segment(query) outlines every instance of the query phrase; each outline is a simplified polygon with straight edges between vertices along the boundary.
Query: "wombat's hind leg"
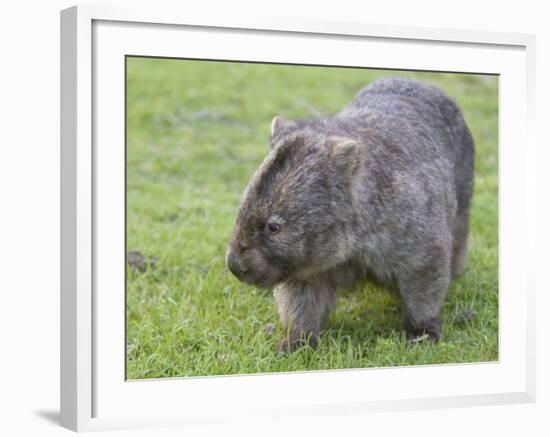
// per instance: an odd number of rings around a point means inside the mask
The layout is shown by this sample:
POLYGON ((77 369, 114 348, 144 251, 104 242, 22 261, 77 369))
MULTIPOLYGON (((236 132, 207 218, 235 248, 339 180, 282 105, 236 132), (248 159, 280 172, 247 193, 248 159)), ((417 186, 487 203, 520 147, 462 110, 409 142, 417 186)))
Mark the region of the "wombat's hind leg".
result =
POLYGON ((437 342, 441 339, 442 325, 440 317, 441 310, 450 280, 450 255, 435 265, 429 265, 412 273, 402 274, 398 277, 399 290, 404 310, 404 326, 408 339, 414 339, 427 335, 432 342, 437 342))
POLYGON ((286 337, 280 342, 279 349, 284 352, 293 351, 307 343, 313 348, 317 346, 319 334, 327 317, 334 306, 335 296, 333 287, 320 281, 305 282, 299 281, 279 284, 274 290, 274 294, 281 320, 286 331, 286 337))

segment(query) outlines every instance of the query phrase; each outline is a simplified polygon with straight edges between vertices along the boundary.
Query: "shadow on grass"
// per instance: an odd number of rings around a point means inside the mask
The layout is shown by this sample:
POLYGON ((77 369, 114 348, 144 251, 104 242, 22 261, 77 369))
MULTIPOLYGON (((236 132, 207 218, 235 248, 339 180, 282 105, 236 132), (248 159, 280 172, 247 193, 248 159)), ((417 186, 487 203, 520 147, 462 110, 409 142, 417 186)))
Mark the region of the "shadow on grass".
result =
POLYGON ((346 317, 345 315, 339 314, 334 317, 322 334, 322 342, 332 348, 335 346, 339 349, 344 349, 351 350, 363 359, 368 359, 373 350, 377 349, 381 343, 401 343, 405 341, 405 335, 402 329, 402 322, 401 315, 399 310, 390 309, 389 311, 381 312, 373 312, 369 311, 354 317, 346 317))

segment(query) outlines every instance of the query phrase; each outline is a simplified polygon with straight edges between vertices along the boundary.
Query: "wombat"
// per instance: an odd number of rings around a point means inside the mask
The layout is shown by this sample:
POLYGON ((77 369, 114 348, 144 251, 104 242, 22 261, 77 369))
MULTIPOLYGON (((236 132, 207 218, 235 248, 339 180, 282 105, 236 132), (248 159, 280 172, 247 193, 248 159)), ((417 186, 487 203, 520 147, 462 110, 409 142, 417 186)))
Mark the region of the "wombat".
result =
POLYGON ((402 301, 405 330, 409 338, 428 337, 436 343, 440 338, 442 327, 440 315, 447 289, 452 278, 464 271, 466 263, 470 205, 473 185, 474 146, 471 134, 457 105, 444 92, 433 86, 404 78, 390 78, 377 81, 363 88, 347 106, 333 116, 289 122, 278 116, 273 119, 269 154, 254 175, 244 193, 226 258, 229 269, 240 281, 264 288, 272 288, 282 323, 288 333, 279 346, 284 351, 293 350, 304 344, 316 346, 320 332, 335 303, 335 291, 341 287, 350 287, 369 276, 396 286, 402 301))

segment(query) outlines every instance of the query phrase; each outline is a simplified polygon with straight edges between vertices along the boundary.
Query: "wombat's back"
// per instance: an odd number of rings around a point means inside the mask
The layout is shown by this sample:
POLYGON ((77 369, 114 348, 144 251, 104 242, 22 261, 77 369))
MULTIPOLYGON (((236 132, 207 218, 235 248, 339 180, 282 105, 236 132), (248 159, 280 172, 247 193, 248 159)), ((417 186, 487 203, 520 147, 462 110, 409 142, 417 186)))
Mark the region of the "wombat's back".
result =
POLYGON ((472 147, 472 142, 461 113, 455 102, 437 87, 405 78, 390 78, 377 81, 363 88, 349 104, 339 113, 339 117, 361 118, 361 122, 379 129, 389 128, 397 134, 402 132, 406 134, 409 129, 417 133, 424 132, 442 140, 442 145, 453 147, 458 152, 472 147))
POLYGON ((473 179, 474 142, 460 110, 452 99, 437 87, 405 78, 389 78, 379 80, 363 88, 356 96, 336 117, 347 120, 356 126, 361 126, 361 130, 376 132, 386 143, 399 145, 400 152, 407 156, 412 164, 417 165, 418 161, 427 162, 437 159, 446 159, 453 170, 458 209, 468 208, 472 191, 473 179))

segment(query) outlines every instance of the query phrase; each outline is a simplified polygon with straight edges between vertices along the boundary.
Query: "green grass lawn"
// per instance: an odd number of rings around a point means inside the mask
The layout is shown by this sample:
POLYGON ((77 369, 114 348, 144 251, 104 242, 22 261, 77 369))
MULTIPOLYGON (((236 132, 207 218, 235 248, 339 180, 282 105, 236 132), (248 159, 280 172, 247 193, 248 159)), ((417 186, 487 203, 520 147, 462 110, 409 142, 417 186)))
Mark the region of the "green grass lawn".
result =
POLYGON ((127 375, 129 379, 393 366, 488 361, 498 360, 498 82, 497 77, 438 73, 419 73, 375 70, 244 64, 155 59, 127 58, 127 251, 137 251, 145 257, 146 269, 127 268, 127 375), (255 169, 266 155, 271 120, 277 113, 289 118, 309 117, 338 111, 364 86, 379 77, 407 76, 437 85, 458 101, 476 141, 475 190, 471 217, 470 256, 465 274, 452 283, 444 309, 444 338, 439 344, 407 342, 401 328, 401 310, 397 294, 373 283, 358 285, 356 290, 342 293, 337 308, 322 336, 317 352, 307 347, 285 356, 275 351, 280 328, 271 294, 237 282, 223 262, 242 192, 255 169))

